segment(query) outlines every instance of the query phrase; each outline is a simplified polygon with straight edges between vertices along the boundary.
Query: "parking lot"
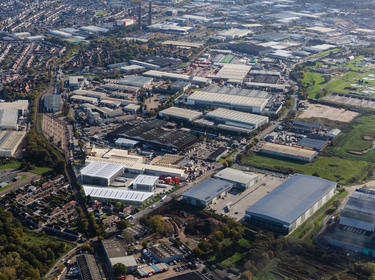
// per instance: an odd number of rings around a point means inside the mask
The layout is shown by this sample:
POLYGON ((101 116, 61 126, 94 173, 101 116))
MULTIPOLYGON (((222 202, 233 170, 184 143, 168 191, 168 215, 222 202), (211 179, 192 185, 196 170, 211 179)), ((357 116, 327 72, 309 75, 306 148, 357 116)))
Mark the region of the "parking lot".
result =
POLYGON ((279 176, 271 175, 259 174, 258 182, 255 185, 240 193, 235 193, 232 191, 229 193, 222 199, 217 200, 211 207, 214 210, 219 214, 223 214, 231 217, 237 220, 241 220, 245 217, 245 213, 247 208, 252 205, 265 196, 265 195, 273 190, 283 182, 285 178, 279 176))

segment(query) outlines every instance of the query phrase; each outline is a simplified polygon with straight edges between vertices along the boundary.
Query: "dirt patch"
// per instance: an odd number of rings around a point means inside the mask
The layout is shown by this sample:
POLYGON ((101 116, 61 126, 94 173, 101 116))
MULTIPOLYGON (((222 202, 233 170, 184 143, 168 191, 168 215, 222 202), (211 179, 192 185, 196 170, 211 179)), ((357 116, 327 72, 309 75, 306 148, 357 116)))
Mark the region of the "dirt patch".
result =
POLYGON ((359 115, 357 112, 354 112, 347 110, 324 105, 316 104, 309 104, 307 110, 303 111, 301 115, 299 115, 299 118, 305 119, 314 118, 325 118, 330 120, 349 123, 350 122, 356 117, 359 115))
POLYGON ((348 151, 348 153, 356 155, 363 155, 363 152, 357 151, 348 151))
POLYGON ((363 136, 363 140, 368 141, 373 141, 373 138, 370 136, 363 136))

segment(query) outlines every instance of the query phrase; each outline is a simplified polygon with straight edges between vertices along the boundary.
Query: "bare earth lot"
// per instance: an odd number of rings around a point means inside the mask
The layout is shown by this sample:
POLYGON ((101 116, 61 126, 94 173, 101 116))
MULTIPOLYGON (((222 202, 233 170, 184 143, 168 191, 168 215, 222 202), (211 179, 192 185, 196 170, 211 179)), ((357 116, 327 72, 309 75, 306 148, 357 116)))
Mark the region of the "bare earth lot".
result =
POLYGON ((351 122, 354 118, 358 116, 358 113, 350 111, 344 109, 336 108, 324 105, 316 104, 309 104, 307 109, 300 115, 299 114, 299 118, 305 119, 312 118, 325 118, 334 121, 346 122, 347 123, 351 122))

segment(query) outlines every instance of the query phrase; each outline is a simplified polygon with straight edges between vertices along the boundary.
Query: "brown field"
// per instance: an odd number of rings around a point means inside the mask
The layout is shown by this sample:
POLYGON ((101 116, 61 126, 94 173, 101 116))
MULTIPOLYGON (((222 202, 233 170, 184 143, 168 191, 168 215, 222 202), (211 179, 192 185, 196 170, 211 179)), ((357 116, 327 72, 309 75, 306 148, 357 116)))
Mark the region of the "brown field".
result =
POLYGON ((298 117, 302 119, 317 118, 323 118, 328 119, 334 121, 344 122, 348 123, 350 122, 359 115, 357 112, 354 112, 343 109, 317 104, 309 104, 307 109, 302 112, 302 114, 298 116, 298 117))

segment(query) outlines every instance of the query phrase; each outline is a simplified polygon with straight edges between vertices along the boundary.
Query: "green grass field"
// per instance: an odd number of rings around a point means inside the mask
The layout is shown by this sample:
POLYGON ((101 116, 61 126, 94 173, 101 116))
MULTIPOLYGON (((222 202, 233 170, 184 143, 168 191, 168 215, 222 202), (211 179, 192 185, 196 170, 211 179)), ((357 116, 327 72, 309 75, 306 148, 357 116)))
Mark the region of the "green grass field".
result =
POLYGON ((96 15, 101 16, 103 16, 107 14, 107 11, 103 11, 105 10, 101 11, 96 11, 96 15))
POLYGON ((222 58, 220 62, 223 63, 225 63, 226 64, 231 62, 234 58, 234 56, 230 55, 226 55, 223 59, 222 58))
POLYGON ((315 98, 316 94, 320 91, 322 86, 323 86, 325 80, 324 79, 323 75, 319 73, 310 72, 306 72, 306 73, 303 80, 301 81, 305 84, 310 84, 310 85, 307 89, 308 94, 309 92, 309 98, 315 98))
POLYGON ((329 154, 334 154, 343 157, 353 159, 358 159, 367 161, 375 163, 375 149, 368 152, 362 155, 351 154, 350 151, 355 151, 359 152, 363 151, 372 147, 372 141, 367 141, 362 138, 365 136, 369 136, 375 139, 375 115, 367 115, 355 119, 350 128, 346 129, 336 140, 333 146, 328 147, 326 151, 329 154))
POLYGON ((274 158, 258 154, 254 154, 249 157, 245 158, 242 163, 245 164, 261 168, 265 168, 277 171, 292 171, 309 175, 317 175, 320 177, 335 181, 341 184, 348 184, 363 180, 368 174, 369 163, 365 161, 347 159, 343 159, 338 157, 333 157, 320 156, 314 161, 310 163, 302 163, 274 158))
POLYGON ((21 166, 21 162, 14 160, 6 164, 0 165, 0 170, 9 169, 17 169, 21 166))
POLYGON ((226 267, 232 266, 233 265, 237 262, 241 260, 243 256, 241 253, 237 252, 234 255, 228 258, 221 262, 222 265, 226 267))

